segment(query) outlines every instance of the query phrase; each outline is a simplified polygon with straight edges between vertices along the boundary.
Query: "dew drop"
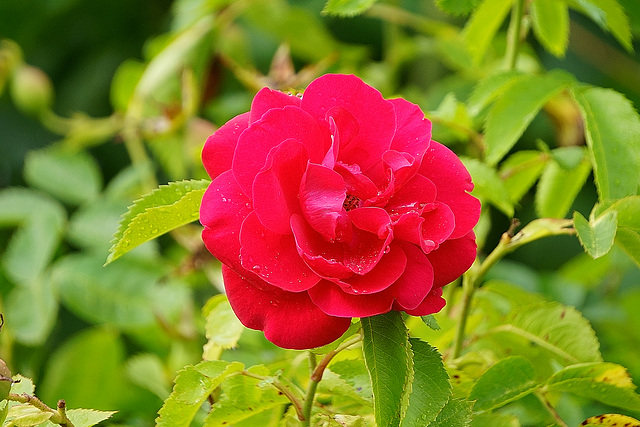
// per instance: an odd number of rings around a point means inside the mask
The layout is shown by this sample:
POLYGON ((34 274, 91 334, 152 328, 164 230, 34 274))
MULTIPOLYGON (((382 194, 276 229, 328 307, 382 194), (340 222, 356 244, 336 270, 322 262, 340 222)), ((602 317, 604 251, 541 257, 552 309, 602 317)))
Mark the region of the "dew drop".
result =
POLYGON ((160 231, 156 228, 155 228, 151 230, 151 233, 154 234, 158 233, 160 231))

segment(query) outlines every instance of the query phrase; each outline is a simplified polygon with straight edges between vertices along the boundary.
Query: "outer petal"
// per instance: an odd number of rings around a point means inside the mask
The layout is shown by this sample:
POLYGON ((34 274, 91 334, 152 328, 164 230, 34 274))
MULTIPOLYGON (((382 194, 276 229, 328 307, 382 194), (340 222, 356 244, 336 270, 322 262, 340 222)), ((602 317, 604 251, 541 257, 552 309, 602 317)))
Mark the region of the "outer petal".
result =
POLYGON ((310 298, 321 310, 329 315, 337 316, 360 317, 366 317, 384 313, 390 311, 393 305, 393 297, 390 293, 386 292, 364 295, 353 295, 343 292, 341 288, 336 284, 327 280, 323 280, 308 291, 310 298))
POLYGON ((207 172, 212 179, 231 168, 234 151, 240 135, 247 127, 250 113, 244 113, 233 118, 221 127, 207 139, 203 148, 202 155, 203 164, 207 172))
POLYGON ((204 227, 202 234, 203 241, 210 252, 223 263, 228 265, 235 269, 242 270, 240 263, 240 238, 239 234, 242 223, 252 210, 250 201, 240 189, 231 172, 226 171, 213 180, 207 189, 203 197, 200 208, 200 220, 204 227))
POLYGON ((431 252, 427 256, 434 269, 434 287, 441 287, 455 280, 471 267, 475 259, 477 247, 475 239, 475 235, 472 231, 460 239, 448 240, 442 243, 438 249, 431 252))
POLYGON ((430 144, 432 126, 430 121, 426 119, 420 107, 400 98, 390 100, 394 107, 397 119, 397 128, 391 144, 391 149, 396 151, 408 153, 416 159, 419 164, 423 156, 430 144))
POLYGON ((252 123, 260 119, 268 110, 276 108, 278 109, 283 108, 288 105, 299 106, 301 101, 298 97, 275 90, 270 89, 265 87, 258 91, 253 100, 251 105, 250 118, 249 122, 252 123))
POLYGON ((351 322, 349 317, 336 317, 330 316, 321 311, 310 299, 306 292, 297 293, 287 292, 266 284, 260 289, 246 281, 233 271, 223 265, 222 270, 226 291, 231 306, 241 322, 247 327, 252 329, 263 330, 266 338, 279 347, 294 349, 307 349, 325 345, 339 338, 348 328, 351 322))
POLYGON ((394 297, 396 301, 393 308, 398 310, 415 309, 427 296, 431 290, 433 285, 433 268, 426 256, 418 246, 411 244, 402 244, 402 248, 406 255, 408 260, 402 276, 388 290, 394 297))
POLYGON ((407 313, 414 316, 423 316, 439 312, 444 306, 445 306, 446 302, 442 296, 443 293, 442 288, 434 288, 421 303, 416 309, 406 310, 407 313))
POLYGON ((295 139, 304 145, 311 161, 320 163, 330 143, 330 139, 327 132, 321 131, 316 122, 311 116, 300 109, 292 106, 287 106, 282 109, 271 109, 264 114, 261 119, 251 124, 249 128, 240 136, 234 155, 232 166, 233 173, 241 188, 247 196, 252 197, 252 187, 255 176, 262 170, 265 165, 267 156, 271 149, 288 139, 295 139))
POLYGON ((430 179, 436 185, 438 193, 436 200, 448 204, 455 216, 456 226, 450 237, 455 239, 466 235, 477 223, 480 213, 480 204, 479 200, 467 193, 473 189, 470 175, 458 157, 451 150, 433 140, 425 155, 419 173, 430 179))
POLYGON ((260 222, 256 214, 252 212, 245 220, 240 231, 240 236, 242 267, 256 274, 268 283, 288 291, 297 292, 306 290, 316 284, 320 279, 304 262, 298 255, 293 235, 284 235, 272 232, 264 227, 260 222))
POLYGON ((291 214, 300 212, 299 189, 301 180, 308 162, 308 156, 305 147, 295 139, 288 139, 272 149, 267 157, 265 169, 257 174, 253 183, 253 205, 256 213, 261 223, 272 231, 282 234, 291 234, 290 223, 291 214))
POLYGON ((388 150, 395 132, 396 120, 393 104, 383 98, 379 91, 366 84, 360 79, 351 75, 345 75, 327 74, 314 80, 307 88, 302 99, 301 108, 308 112, 320 122, 327 122, 327 114, 333 107, 344 107, 355 119, 359 128, 358 133, 349 141, 343 140, 341 133, 341 145, 338 160, 348 164, 359 164, 363 171, 378 161, 384 152, 388 150))

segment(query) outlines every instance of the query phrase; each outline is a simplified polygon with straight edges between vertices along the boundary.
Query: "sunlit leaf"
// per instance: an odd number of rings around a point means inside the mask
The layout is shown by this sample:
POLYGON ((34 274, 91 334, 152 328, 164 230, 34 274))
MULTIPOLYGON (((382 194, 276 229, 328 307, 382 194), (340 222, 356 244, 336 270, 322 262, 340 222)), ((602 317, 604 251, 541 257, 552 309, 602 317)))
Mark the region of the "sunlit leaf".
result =
POLYGON ((225 295, 216 295, 209 300, 205 305, 203 309, 203 315, 206 320, 205 331, 205 335, 208 341, 204 347, 204 360, 214 360, 218 358, 223 349, 229 349, 235 347, 242 334, 245 329, 234 313, 225 295))
POLYGON ((107 260, 107 264, 113 261, 140 244, 157 237, 178 227, 194 221, 198 219, 200 203, 209 181, 205 180, 185 180, 161 186, 136 201, 123 216, 118 229, 114 236, 113 245, 107 260))
POLYGON ((542 385, 535 378, 535 368, 527 359, 521 356, 512 356, 500 361, 487 370, 478 380, 471 391, 469 398, 471 400, 475 400, 474 411, 486 411, 500 407, 508 403, 518 399, 534 391, 542 385))
POLYGON ((537 38, 547 50, 556 56, 561 58, 565 54, 569 39, 569 16, 567 3, 563 0, 534 0, 531 4, 531 15, 534 32, 537 38))
POLYGON ((322 13, 344 17, 351 17, 363 13, 373 5, 377 0, 328 0, 322 12, 322 13))
POLYGON ((172 393, 158 412, 159 416, 156 420, 156 427, 186 427, 190 425, 193 418, 204 402, 210 395, 222 382, 227 377, 242 370, 245 366, 239 362, 205 361, 193 366, 188 366, 178 373, 172 393))
POLYGON ((391 311, 389 313, 361 319, 363 331, 363 352, 365 361, 371 380, 374 399, 374 414, 377 425, 390 427, 399 426, 404 416, 406 409, 413 379, 413 361, 406 328, 399 312, 391 311))
MULTIPOLYGON (((71 409, 66 411, 66 415, 73 424, 74 427, 90 427, 95 425, 112 417, 112 415, 116 413, 116 411, 100 411, 89 409, 71 409)), ((44 427, 53 427, 58 425, 48 421, 41 426, 44 427)))
POLYGON ((484 55, 497 31, 504 20, 514 0, 482 0, 467 23, 462 34, 468 49, 474 59, 474 63, 479 63, 484 55))
POLYGON ((629 100, 621 94, 610 89, 596 88, 587 88, 576 93, 576 98, 581 108, 585 124, 586 139, 592 158, 596 186, 601 200, 616 199, 637 194, 640 178, 640 118, 629 100))
POLYGON ((22 405, 17 405, 10 408, 8 412, 7 418, 10 422, 9 426, 25 427, 29 427, 38 425, 46 421, 53 416, 53 412, 45 412, 33 406, 24 404, 22 405))

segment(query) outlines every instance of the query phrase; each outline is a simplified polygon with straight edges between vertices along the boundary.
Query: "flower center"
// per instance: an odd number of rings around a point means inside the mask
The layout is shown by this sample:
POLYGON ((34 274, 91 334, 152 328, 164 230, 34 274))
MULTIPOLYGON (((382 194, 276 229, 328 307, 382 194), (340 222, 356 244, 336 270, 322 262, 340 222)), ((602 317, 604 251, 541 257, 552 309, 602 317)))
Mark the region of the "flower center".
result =
POLYGON ((360 199, 356 196, 349 194, 347 194, 345 199, 343 203, 343 207, 347 212, 352 210, 358 208, 360 203, 360 199))

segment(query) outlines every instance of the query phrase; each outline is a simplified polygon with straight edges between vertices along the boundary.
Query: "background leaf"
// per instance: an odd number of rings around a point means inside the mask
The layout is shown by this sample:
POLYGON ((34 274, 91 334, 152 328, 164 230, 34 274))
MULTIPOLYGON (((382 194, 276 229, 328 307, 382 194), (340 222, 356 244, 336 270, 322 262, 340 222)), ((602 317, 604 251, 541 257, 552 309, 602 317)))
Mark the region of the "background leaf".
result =
POLYGON ((564 56, 569 40, 569 15, 567 3, 563 0, 533 0, 531 4, 531 15, 534 33, 538 39, 548 51, 558 57, 564 56))
POLYGON ((479 63, 484 55, 497 31, 504 20, 514 0, 482 0, 463 29, 462 35, 466 45, 475 63, 479 63))
POLYGON ((345 17, 351 17, 363 13, 373 5, 377 0, 328 0, 322 12, 327 14, 345 17))

